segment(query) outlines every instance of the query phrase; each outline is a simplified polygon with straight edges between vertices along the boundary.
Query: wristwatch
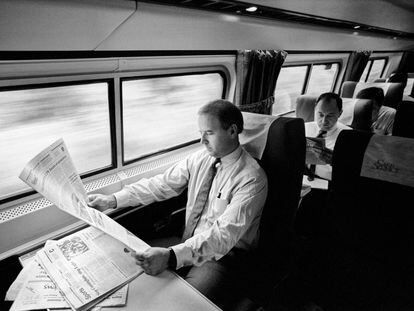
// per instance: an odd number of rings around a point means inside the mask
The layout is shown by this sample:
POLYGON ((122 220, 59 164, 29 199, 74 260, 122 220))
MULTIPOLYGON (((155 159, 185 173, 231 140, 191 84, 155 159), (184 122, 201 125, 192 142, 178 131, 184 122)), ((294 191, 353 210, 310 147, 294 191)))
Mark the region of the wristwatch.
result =
POLYGON ((177 261, 175 253, 172 248, 168 248, 169 250, 170 255, 168 261, 168 267, 171 269, 176 270, 177 262, 177 261))

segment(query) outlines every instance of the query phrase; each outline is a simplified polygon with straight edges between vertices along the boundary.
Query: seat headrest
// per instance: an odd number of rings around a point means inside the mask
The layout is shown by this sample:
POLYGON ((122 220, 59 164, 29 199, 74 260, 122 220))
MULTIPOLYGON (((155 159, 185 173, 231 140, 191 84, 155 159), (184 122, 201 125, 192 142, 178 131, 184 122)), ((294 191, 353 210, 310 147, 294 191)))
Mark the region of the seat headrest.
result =
POLYGON ((395 136, 414 138, 414 123, 412 119, 414 115, 414 101, 402 101, 398 106, 396 112, 393 126, 392 135, 395 136))
POLYGON ((350 81, 345 81, 342 85, 341 87, 340 96, 344 98, 353 98, 353 93, 354 95, 355 88, 358 82, 350 81))
POLYGON ((369 131, 372 123, 371 119, 372 113, 372 100, 358 99, 347 98, 343 98, 343 111, 341 115, 338 120, 340 122, 353 128, 358 130, 369 131))
POLYGON ((314 112, 316 104, 317 96, 309 95, 301 95, 297 97, 296 104, 296 115, 298 118, 302 118, 305 122, 310 122, 314 120, 314 112))
POLYGON ((409 186, 414 188, 414 139, 394 136, 374 135, 371 138, 365 151, 361 169, 361 176, 409 186))
POLYGON ((381 88, 384 93, 384 105, 389 107, 396 108, 398 104, 402 99, 404 88, 402 83, 375 82, 369 83, 362 82, 358 82, 355 87, 352 98, 356 98, 357 94, 362 90, 367 88, 374 87, 381 88))
POLYGON ((242 112, 244 123, 244 128, 242 132, 239 137, 240 143, 244 148, 244 149, 250 153, 250 155, 257 159, 261 160, 266 145, 269 129, 272 123, 280 117, 276 116, 268 115, 246 112, 242 112))

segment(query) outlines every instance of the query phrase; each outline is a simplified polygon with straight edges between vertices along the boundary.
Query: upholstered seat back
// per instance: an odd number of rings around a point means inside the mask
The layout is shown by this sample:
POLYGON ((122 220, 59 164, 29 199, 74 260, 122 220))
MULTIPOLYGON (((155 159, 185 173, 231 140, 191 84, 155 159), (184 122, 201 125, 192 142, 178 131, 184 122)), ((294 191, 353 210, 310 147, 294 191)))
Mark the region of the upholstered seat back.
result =
POLYGON ((265 171, 268 179, 268 194, 261 218, 259 247, 271 258, 271 251, 279 252, 276 245, 285 244, 292 229, 293 219, 299 202, 305 156, 305 143, 304 124, 301 119, 269 116, 242 112, 245 122, 245 129, 240 137, 241 143, 247 151, 256 158, 265 171))
POLYGON ((372 82, 374 83, 359 82, 349 81, 345 81, 342 85, 340 93, 340 96, 344 98, 356 98, 357 94, 363 89, 371 87, 378 87, 383 89, 384 93, 384 105, 389 107, 396 108, 401 101, 403 96, 404 86, 402 83, 372 82))
POLYGON ((355 131, 342 131, 339 136, 335 146, 333 158, 333 169, 329 205, 333 221, 344 243, 369 258, 377 260, 394 269, 404 269, 414 264, 414 248, 414 218, 412 214, 414 190, 414 140, 400 137, 374 135, 370 133, 355 131))
POLYGON ((394 122, 392 134, 394 136, 399 136, 403 137, 414 138, 414 101, 403 101, 397 106, 394 122))

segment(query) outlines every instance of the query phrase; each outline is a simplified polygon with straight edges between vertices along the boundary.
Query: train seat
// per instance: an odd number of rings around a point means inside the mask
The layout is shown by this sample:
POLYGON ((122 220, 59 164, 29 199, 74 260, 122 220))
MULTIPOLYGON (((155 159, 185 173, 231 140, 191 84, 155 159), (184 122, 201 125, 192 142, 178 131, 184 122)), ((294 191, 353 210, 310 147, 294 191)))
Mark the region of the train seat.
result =
POLYGON ((344 98, 355 98, 359 91, 366 88, 373 87, 378 87, 383 89, 384 93, 384 105, 395 109, 403 97, 403 93, 405 85, 402 83, 375 82, 369 83, 363 82, 345 81, 341 87, 340 96, 344 98))
POLYGON ((405 310, 408 303, 412 307, 412 290, 414 283, 414 255, 412 251, 414 244, 414 232, 411 201, 414 193, 414 139, 380 135, 359 131, 342 131, 339 136, 335 146, 333 158, 333 171, 328 203, 331 232, 317 241, 298 262, 296 273, 292 274, 276 288, 273 301, 274 307, 270 310, 303 310, 298 307, 313 301, 324 310, 405 310))
POLYGON ((398 106, 396 110, 396 114, 395 115, 393 128, 392 135, 395 136, 414 138, 414 124, 413 120, 414 116, 414 101, 402 101, 398 106))
MULTIPOLYGON (((255 123, 261 128, 259 120, 267 120, 272 117, 273 120, 268 128, 264 148, 260 149, 259 159, 257 153, 251 152, 256 158, 267 174, 268 180, 268 194, 261 218, 259 246, 253 260, 251 271, 247 271, 246 291, 251 299, 265 305, 272 286, 286 275, 289 269, 290 261, 293 224, 295 215, 299 201, 303 174, 303 164, 305 160, 305 144, 304 125, 303 121, 297 118, 278 117, 255 114, 243 113, 246 125, 246 131, 241 136, 241 142, 247 141, 243 135, 249 134, 250 129, 248 115, 254 115, 255 123)), ((250 147, 244 146, 248 152, 250 147)))
MULTIPOLYGON (((370 100, 359 99, 343 98, 343 112, 340 117, 339 121, 346 125, 358 130, 370 131, 371 124, 372 106, 372 101, 370 100)), ((307 95, 301 95, 297 98, 296 107, 296 116, 300 118, 304 119, 305 122, 309 122, 314 121, 314 111, 316 104, 317 96, 307 95)))

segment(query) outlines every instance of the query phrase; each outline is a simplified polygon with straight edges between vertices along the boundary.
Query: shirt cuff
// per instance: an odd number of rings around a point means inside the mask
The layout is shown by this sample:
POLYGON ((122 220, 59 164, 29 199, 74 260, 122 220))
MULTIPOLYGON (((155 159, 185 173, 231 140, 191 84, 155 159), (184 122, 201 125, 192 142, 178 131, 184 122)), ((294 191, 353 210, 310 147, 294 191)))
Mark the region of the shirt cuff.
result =
POLYGON ((129 201, 129 197, 130 195, 128 191, 124 189, 113 194, 116 200, 117 204, 117 208, 121 207, 125 207, 130 206, 129 201))
POLYGON ((171 248, 174 252, 176 256, 177 263, 176 265, 176 269, 178 269, 184 266, 188 266, 193 264, 192 259, 192 253, 191 248, 185 245, 185 243, 181 243, 171 247, 171 248))

